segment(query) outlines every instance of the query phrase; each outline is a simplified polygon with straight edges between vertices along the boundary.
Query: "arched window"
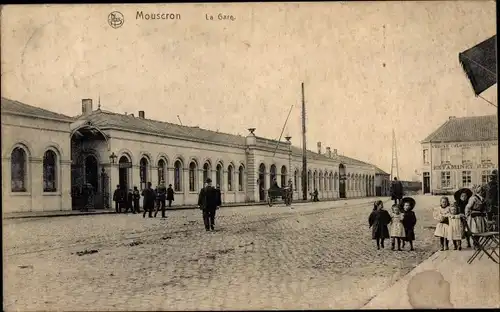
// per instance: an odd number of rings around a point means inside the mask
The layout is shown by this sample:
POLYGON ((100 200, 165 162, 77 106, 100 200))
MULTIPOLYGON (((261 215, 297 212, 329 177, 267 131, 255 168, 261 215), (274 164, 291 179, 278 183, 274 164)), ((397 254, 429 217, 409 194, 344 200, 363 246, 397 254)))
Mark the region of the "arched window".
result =
POLYGON ((319 176, 318 191, 323 191, 323 172, 321 172, 320 171, 319 176))
POLYGON ((312 180, 312 175, 311 171, 308 171, 308 188, 307 186, 308 191, 311 191, 312 183, 313 185, 312 180))
POLYGON ((43 160, 43 188, 44 192, 57 192, 57 156, 55 152, 51 150, 45 152, 43 160))
POLYGON ((287 170, 286 166, 282 166, 281 169, 281 187, 285 187, 283 186, 287 185, 287 170))
POLYGON ((313 178, 313 190, 316 190, 317 188, 317 171, 314 171, 313 178))
POLYGON ((241 164, 239 168, 238 179, 239 191, 243 191, 244 174, 244 168, 241 164))
POLYGON ((336 171, 334 174, 334 191, 337 191, 338 187, 339 179, 339 177, 336 171))
POLYGON ((227 176, 228 186, 227 186, 228 191, 232 191, 233 189, 233 166, 231 165, 228 166, 227 176))
POLYGON ((274 179, 276 178, 276 167, 273 163, 273 165, 271 165, 270 170, 270 185, 271 187, 274 183, 274 179))
POLYGON ((159 184, 166 181, 165 171, 166 165, 166 163, 164 159, 160 159, 158 162, 157 168, 158 178, 158 184, 159 184))
POLYGON ((203 183, 205 183, 208 178, 211 177, 211 167, 209 163, 207 161, 203 166, 203 183))
POLYGON ((139 170, 140 176, 140 181, 141 189, 144 189, 146 186, 147 181, 148 183, 148 162, 147 158, 143 157, 142 157, 140 161, 140 166, 139 170))
POLYGON ((182 190, 182 164, 180 160, 176 160, 174 164, 174 191, 179 192, 183 191, 182 190))
POLYGON ((324 186, 324 190, 327 191, 329 190, 328 176, 328 172, 325 171, 323 179, 324 186))
POLYGON ((197 166, 195 162, 193 161, 192 161, 189 166, 189 191, 192 192, 196 191, 196 184, 197 186, 196 180, 196 176, 197 166))
POLYGON ((329 190, 332 191, 333 191, 334 181, 333 173, 331 172, 330 171, 329 178, 329 190))
POLYGON ((11 192, 26 192, 27 190, 26 184, 27 178, 27 154, 25 150, 20 147, 15 147, 11 154, 11 192))
POLYGON ((299 173, 297 169, 296 169, 294 173, 294 189, 297 190, 298 190, 298 180, 299 176, 298 178, 299 173))
POLYGON ((350 183, 351 181, 350 174, 347 174, 346 189, 348 192, 350 189, 350 183))
POLYGON ((216 186, 220 186, 222 190, 222 182, 223 168, 221 164, 219 162, 216 167, 216 186))

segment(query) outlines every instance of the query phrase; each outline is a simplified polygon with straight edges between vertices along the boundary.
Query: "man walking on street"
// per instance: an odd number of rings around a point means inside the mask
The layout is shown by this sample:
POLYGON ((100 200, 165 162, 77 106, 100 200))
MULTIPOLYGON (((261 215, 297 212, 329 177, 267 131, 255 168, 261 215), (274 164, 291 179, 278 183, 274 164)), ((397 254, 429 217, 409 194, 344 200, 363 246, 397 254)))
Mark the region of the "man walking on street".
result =
POLYGON ((166 194, 167 190, 165 186, 163 181, 161 181, 159 186, 158 187, 158 193, 157 193, 159 204, 158 208, 155 212, 154 218, 155 216, 156 218, 159 209, 161 209, 162 213, 162 218, 166 218, 165 211, 166 194))
POLYGON ((140 193, 136 186, 134 186, 133 197, 133 208, 136 213, 140 213, 140 193))
POLYGON ((174 191, 172 187, 172 183, 171 185, 170 183, 167 189, 167 195, 166 199, 168 202, 169 207, 171 207, 172 203, 173 200, 174 202, 174 191))
POLYGON ((148 213, 149 218, 153 218, 152 212, 153 214, 154 204, 155 206, 156 195, 154 191, 151 186, 152 186, 152 182, 148 182, 146 188, 142 191, 143 201, 143 210, 144 208, 143 218, 145 218, 147 211, 148 213))
POLYGON ((123 205, 125 200, 125 196, 124 192, 121 188, 120 185, 117 185, 116 189, 114 192, 113 197, 113 201, 115 201, 115 209, 116 213, 121 213, 121 209, 123 205))
POLYGON ((207 186, 203 188, 200 192, 198 201, 198 205, 203 212, 203 218, 206 231, 210 231, 210 230, 214 231, 215 215, 216 211, 221 203, 221 199, 218 192, 212 185, 212 180, 209 178, 206 180, 207 186))
POLYGON ((398 181, 397 177, 394 177, 394 180, 391 185, 391 199, 394 200, 394 204, 401 204, 401 201, 403 197, 404 192, 402 184, 400 181, 398 181))

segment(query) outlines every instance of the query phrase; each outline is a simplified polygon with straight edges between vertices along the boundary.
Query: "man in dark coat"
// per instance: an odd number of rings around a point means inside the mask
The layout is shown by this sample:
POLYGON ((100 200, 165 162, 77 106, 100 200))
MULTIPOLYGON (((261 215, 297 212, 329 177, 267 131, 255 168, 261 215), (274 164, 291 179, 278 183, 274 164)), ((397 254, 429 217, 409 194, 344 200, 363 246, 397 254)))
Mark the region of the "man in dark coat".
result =
POLYGON ((125 213, 128 213, 129 209, 134 214, 136 213, 133 207, 133 191, 130 189, 127 193, 126 198, 127 198, 126 202, 125 213))
POLYGON ((115 209, 116 213, 121 213, 121 209, 124 205, 126 197, 125 195, 126 195, 120 186, 121 185, 117 185, 116 189, 114 192, 113 197, 113 201, 115 201, 115 209))
POLYGON ((156 197, 156 195, 154 191, 151 186, 152 186, 151 182, 148 182, 146 188, 142 191, 143 201, 143 207, 144 209, 143 218, 145 218, 147 211, 148 213, 149 218, 152 218, 153 216, 152 214, 154 209, 156 197))
POLYGON ((497 170, 493 170, 489 181, 486 188, 486 196, 485 201, 487 205, 488 217, 489 220, 492 220, 493 216, 498 215, 498 208, 499 204, 498 199, 498 172, 497 170))
POLYGON ((162 218, 166 218, 165 211, 165 205, 167 189, 166 188, 163 181, 161 181, 161 182, 157 189, 158 190, 157 195, 158 200, 159 204, 158 208, 156 211, 154 216, 156 217, 157 214, 159 209, 161 209, 162 213, 162 218))
POLYGON ((138 186, 134 186, 133 195, 133 208, 136 213, 140 213, 140 193, 137 187, 138 186))
POLYGON ((172 203, 173 200, 174 202, 174 191, 172 187, 172 183, 171 185, 170 183, 167 189, 167 195, 166 199, 168 202, 168 206, 171 207, 172 203))
POLYGON ((398 204, 397 205, 401 204, 401 201, 403 197, 403 187, 401 182, 399 181, 398 181, 397 177, 394 177, 394 180, 391 185, 391 199, 394 200, 394 204, 398 204))
POLYGON ((203 210, 203 218, 206 231, 214 230, 215 213, 221 203, 219 192, 212 185, 212 180, 209 178, 206 180, 207 186, 203 188, 200 192, 199 196, 198 203, 199 208, 203 210))

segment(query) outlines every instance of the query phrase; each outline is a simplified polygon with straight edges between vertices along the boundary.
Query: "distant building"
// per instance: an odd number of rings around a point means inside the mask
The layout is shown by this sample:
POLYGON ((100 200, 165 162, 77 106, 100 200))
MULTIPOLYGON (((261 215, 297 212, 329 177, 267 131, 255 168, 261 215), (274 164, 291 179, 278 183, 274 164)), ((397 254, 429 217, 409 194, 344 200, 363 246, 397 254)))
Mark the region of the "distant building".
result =
POLYGON ((496 115, 488 115, 488 116, 466 117, 459 118, 451 117, 442 125, 421 142, 422 150, 422 189, 423 193, 441 194, 453 192, 461 187, 469 187, 474 184, 482 184, 488 182, 493 169, 498 168, 498 124, 496 115))
MULTIPOLYGON (((95 192, 96 208, 110 207, 112 203, 112 194, 117 185, 129 189, 136 185, 141 190, 149 181, 155 186, 163 180, 174 187, 175 195, 175 205, 191 205, 197 203, 198 193, 206 178, 210 177, 214 184, 221 186, 223 203, 256 202, 267 200, 267 190, 275 177, 281 187, 291 178, 294 188, 294 199, 302 198, 302 149, 282 141, 277 147, 277 141, 256 136, 252 128, 246 137, 148 119, 144 111, 139 111, 137 116, 93 109, 92 99, 83 99, 81 114, 73 118, 6 98, 1 98, 2 161, 2 204, 4 212, 65 210, 78 209, 82 206, 82 186, 91 184, 95 192)), ((320 199, 367 197, 375 195, 375 170, 373 165, 338 154, 336 149, 327 148, 323 153, 319 143, 317 152, 308 151, 307 192, 312 192, 317 188, 320 199)))
POLYGON ((375 167, 375 174, 376 196, 390 196, 390 189, 391 185, 390 174, 377 167, 375 167))

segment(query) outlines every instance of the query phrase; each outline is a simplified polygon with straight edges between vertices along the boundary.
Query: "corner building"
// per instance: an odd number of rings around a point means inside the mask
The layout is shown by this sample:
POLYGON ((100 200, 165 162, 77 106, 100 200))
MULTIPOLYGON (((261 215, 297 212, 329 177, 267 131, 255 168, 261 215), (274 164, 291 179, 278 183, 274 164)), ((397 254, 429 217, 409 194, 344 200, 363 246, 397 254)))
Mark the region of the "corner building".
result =
POLYGON ((475 184, 484 184, 488 182, 493 170, 498 168, 498 123, 496 115, 465 117, 457 118, 453 116, 421 142, 422 150, 422 183, 422 190, 424 194, 450 194, 463 187, 470 187, 475 184))
MULTIPOLYGON (((175 193, 174 206, 197 204, 198 194, 206 178, 210 177, 222 190, 223 203, 256 202, 267 200, 267 191, 275 176, 279 185, 284 185, 291 177, 294 185, 294 199, 302 199, 302 149, 285 142, 279 143, 276 154, 272 157, 278 142, 257 136, 252 128, 246 137, 216 132, 195 127, 184 126, 148 119, 143 111, 139 111, 137 116, 130 114, 121 114, 93 108, 92 99, 83 99, 81 115, 69 117, 2 97, 2 162, 3 182, 2 198, 4 211, 41 211, 78 209, 82 206, 81 189, 84 184, 90 183, 96 192, 95 208, 112 207, 112 193, 118 184, 128 189, 136 186, 141 190, 149 181, 155 186, 162 180, 173 186, 175 193)), ((328 148, 323 154, 319 143, 318 152, 307 151, 308 163, 308 193, 318 190, 320 200, 375 196, 375 179, 376 169, 373 165, 340 155, 328 148)))

